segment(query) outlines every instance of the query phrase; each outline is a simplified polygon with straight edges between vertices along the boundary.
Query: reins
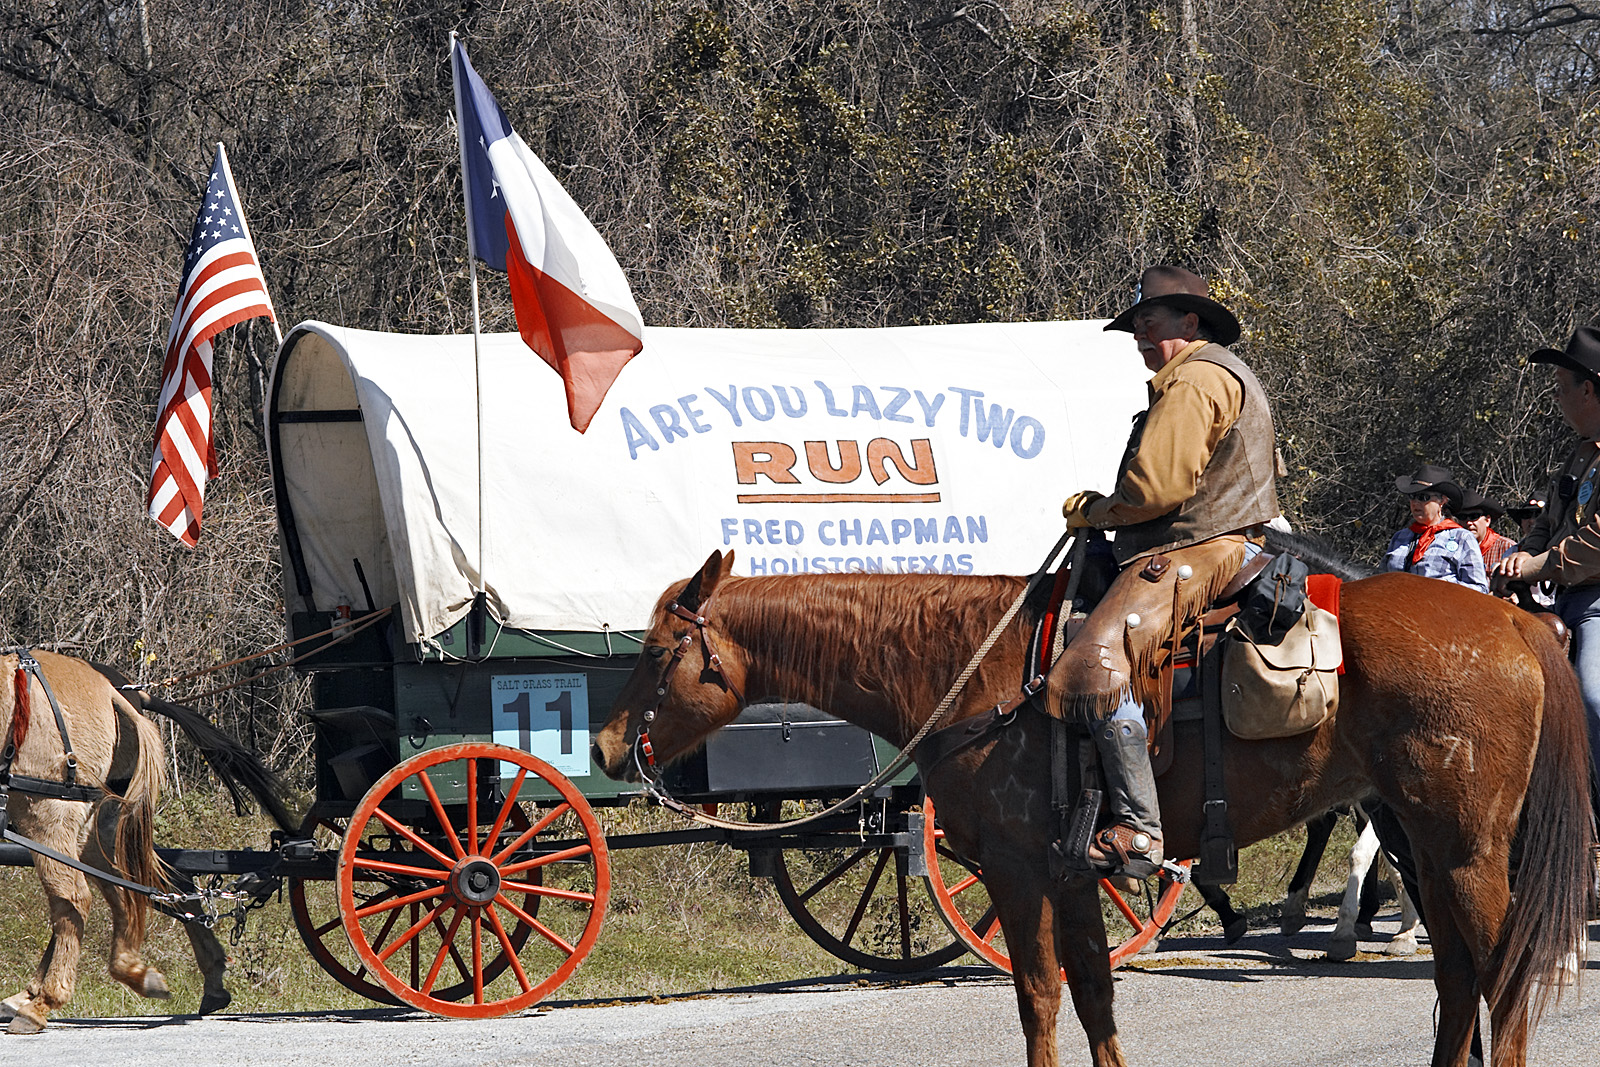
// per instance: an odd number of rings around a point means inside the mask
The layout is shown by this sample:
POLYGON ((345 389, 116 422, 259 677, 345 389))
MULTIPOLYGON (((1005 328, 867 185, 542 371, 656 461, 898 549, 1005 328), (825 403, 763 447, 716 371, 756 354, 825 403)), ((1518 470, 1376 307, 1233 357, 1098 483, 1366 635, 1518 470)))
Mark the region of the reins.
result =
MULTIPOLYGON (((656 765, 647 730, 666 699, 671 676, 692 642, 693 630, 687 631, 674 648, 673 657, 657 687, 657 704, 644 713, 645 722, 637 736, 632 752, 646 795, 667 808, 701 824, 735 832, 754 834, 781 832, 822 820, 850 808, 896 776, 913 758, 918 747, 943 718, 974 673, 1030 595, 1048 573, 1073 534, 1069 528, 1053 546, 1041 566, 997 622, 927 720, 887 766, 845 798, 816 813, 779 823, 756 823, 722 819, 679 801, 668 793, 654 772, 656 765)), ((668 609, 676 616, 692 623, 702 636, 708 668, 714 669, 743 706, 745 700, 726 674, 710 646, 706 628, 709 597, 694 614, 673 603, 668 609)), ((1018 704, 1034 695, 1043 684, 1043 676, 1033 676, 1024 683, 1018 704)), ((1068 590, 1076 588, 1082 552, 1077 549, 1088 542, 1080 538, 1074 544, 1074 566, 1068 590)))

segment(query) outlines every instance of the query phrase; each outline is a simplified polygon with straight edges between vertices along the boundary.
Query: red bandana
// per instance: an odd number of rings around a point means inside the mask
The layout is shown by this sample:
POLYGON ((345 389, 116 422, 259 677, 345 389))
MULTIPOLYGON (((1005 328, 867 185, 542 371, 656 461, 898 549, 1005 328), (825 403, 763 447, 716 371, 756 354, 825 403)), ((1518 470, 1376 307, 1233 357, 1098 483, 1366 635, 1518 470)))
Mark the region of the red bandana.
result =
POLYGON ((1414 521, 1409 527, 1416 537, 1408 565, 1408 569, 1415 567, 1435 538, 1438 533, 1451 529, 1463 529, 1454 519, 1444 518, 1438 523, 1430 526, 1414 521))

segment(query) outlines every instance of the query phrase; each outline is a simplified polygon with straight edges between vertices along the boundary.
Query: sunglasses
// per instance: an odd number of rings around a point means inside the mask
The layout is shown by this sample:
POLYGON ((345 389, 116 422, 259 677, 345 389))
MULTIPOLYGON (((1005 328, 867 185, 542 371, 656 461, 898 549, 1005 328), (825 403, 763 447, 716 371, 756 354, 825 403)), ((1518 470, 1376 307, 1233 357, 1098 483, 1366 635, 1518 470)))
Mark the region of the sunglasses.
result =
POLYGON ((1446 499, 1445 494, 1433 491, 1421 491, 1408 494, 1408 498, 1413 501, 1419 501, 1424 502, 1436 499, 1441 501, 1446 499))

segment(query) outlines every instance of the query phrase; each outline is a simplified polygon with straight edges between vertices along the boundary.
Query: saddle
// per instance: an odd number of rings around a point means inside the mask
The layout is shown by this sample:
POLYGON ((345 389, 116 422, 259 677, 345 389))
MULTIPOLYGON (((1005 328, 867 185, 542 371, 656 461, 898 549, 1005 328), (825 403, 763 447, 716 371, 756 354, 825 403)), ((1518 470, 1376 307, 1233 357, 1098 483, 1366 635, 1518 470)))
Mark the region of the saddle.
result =
MULTIPOLYGON (((1278 556, 1262 552, 1253 557, 1230 579, 1195 625, 1169 648, 1161 649, 1153 666, 1156 673, 1156 698, 1146 704, 1146 723, 1153 771, 1158 778, 1170 769, 1173 759, 1173 722, 1201 720, 1204 711, 1198 666, 1212 654, 1217 642, 1231 632, 1241 632, 1241 606, 1252 586, 1264 573, 1277 569, 1278 556)), ((1080 601, 1083 607, 1076 611, 1061 604, 1069 573, 1065 567, 1058 573, 1036 631, 1029 661, 1040 675, 1047 675, 1052 664, 1080 629, 1094 605, 1093 597, 1080 601)), ((1337 651, 1337 625, 1341 580, 1332 574, 1312 574, 1305 578, 1305 595, 1317 612, 1327 612, 1334 624, 1315 636, 1320 660, 1337 664, 1337 674, 1344 674, 1342 658, 1337 651)), ((1244 740, 1289 735, 1319 726, 1321 720, 1300 724, 1241 723, 1228 715, 1229 729, 1244 740)), ((1083 580, 1088 586, 1105 589, 1110 578, 1092 575, 1083 580)), ((1146 566, 1159 572, 1169 565, 1165 556, 1153 556, 1146 566)), ((1291 669, 1291 663, 1269 655, 1270 666, 1291 669)), ((1092 556, 1086 561, 1091 568, 1104 565, 1092 556)), ((1301 605, 1294 603, 1292 616, 1299 619, 1301 605)), ((1290 644, 1298 637, 1290 627, 1290 644)), ((1292 650, 1286 660, 1295 659, 1292 650)))

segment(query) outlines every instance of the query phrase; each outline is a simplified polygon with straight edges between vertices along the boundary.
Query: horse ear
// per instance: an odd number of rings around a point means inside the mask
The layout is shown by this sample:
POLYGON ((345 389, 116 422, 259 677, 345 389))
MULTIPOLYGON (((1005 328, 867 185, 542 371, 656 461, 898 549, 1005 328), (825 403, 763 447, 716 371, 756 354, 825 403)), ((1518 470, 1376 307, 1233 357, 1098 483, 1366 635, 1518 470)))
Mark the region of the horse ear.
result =
POLYGON ((719 550, 713 550, 705 562, 701 570, 692 577, 678 597, 679 605, 694 612, 711 596, 720 580, 731 569, 734 553, 730 550, 725 557, 719 550))

